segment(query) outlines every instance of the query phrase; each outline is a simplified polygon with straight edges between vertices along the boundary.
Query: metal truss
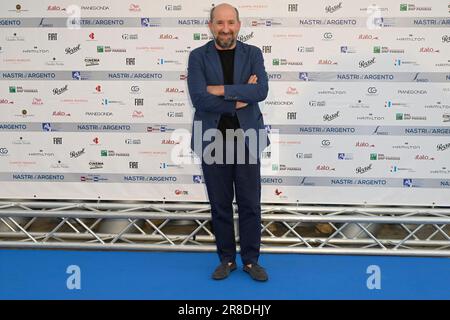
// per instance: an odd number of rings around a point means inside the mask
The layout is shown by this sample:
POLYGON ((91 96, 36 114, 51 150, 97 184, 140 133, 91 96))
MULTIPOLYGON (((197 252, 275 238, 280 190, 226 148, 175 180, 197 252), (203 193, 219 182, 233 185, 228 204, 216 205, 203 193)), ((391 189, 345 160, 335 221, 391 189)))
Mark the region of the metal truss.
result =
MULTIPOLYGON (((0 248, 30 248, 55 249, 190 251, 199 252, 216 250, 211 222, 210 208, 208 204, 200 203, 152 203, 102 202, 18 201, 0 202, 0 248)), ((262 205, 262 252, 273 253, 294 253, 423 256, 450 256, 450 208, 350 206, 298 205, 266 205, 262 205)), ((234 218, 237 227, 238 212, 235 206, 234 218)))

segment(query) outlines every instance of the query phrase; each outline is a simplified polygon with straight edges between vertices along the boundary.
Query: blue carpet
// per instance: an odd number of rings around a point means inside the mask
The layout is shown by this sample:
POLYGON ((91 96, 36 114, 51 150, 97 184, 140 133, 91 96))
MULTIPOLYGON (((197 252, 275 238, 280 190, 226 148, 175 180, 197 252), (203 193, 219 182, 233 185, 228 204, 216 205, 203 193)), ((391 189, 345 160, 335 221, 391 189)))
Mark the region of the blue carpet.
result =
POLYGON ((230 278, 220 281, 210 280, 210 274, 219 262, 215 253, 103 252, 80 251, 20 250, 0 250, 0 299, 222 299, 226 300, 267 299, 450 299, 450 259, 446 258, 310 255, 290 254, 263 254, 259 262, 268 270, 270 278, 266 283, 254 282, 242 269, 242 265, 238 261, 238 269, 231 274, 230 278), (67 279, 74 274, 67 272, 67 268, 72 265, 80 267, 80 289, 68 290, 67 279), (371 264, 380 267, 379 285, 381 289, 369 289, 367 283, 372 274, 366 270, 371 264))

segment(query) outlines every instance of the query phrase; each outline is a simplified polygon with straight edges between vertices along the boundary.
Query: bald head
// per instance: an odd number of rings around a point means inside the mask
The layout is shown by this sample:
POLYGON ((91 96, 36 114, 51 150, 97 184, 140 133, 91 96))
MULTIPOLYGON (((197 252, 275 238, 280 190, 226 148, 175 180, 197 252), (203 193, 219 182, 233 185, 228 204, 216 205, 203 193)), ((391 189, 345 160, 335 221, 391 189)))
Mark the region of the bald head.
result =
POLYGON ((212 34, 214 37, 217 50, 228 50, 232 49, 236 46, 238 34, 241 26, 239 19, 239 15, 237 9, 230 5, 225 3, 219 5, 214 7, 211 11, 210 18, 208 25, 212 34))
POLYGON ((210 12, 210 19, 211 23, 213 21, 215 16, 215 12, 221 13, 225 12, 227 13, 232 12, 236 15, 235 16, 236 21, 239 21, 239 14, 238 10, 234 7, 227 3, 223 3, 213 7, 210 12))

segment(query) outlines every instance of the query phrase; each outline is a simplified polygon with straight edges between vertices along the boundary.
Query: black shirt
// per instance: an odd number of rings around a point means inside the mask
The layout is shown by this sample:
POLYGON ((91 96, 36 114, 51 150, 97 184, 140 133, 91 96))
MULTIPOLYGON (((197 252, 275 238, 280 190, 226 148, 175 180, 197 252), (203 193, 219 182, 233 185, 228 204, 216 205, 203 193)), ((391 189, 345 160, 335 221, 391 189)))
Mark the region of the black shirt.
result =
MULTIPOLYGON (((235 82, 233 81, 234 73, 234 63, 235 49, 230 50, 217 50, 219 55, 222 67, 224 80, 224 85, 231 85, 235 82)), ((224 138, 226 137, 226 129, 239 129, 240 127, 239 121, 235 112, 234 115, 230 114, 222 114, 218 124, 218 128, 221 132, 224 138)))

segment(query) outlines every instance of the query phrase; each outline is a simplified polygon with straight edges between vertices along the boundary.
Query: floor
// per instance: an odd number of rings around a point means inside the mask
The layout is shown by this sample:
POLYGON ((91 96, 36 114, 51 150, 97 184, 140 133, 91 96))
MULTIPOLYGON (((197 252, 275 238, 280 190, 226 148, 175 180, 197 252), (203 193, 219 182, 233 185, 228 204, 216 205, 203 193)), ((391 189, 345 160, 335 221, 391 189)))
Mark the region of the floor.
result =
POLYGON ((450 299, 450 258, 438 258, 312 255, 290 254, 263 254, 259 260, 269 273, 270 280, 264 283, 254 282, 243 270, 239 260, 238 269, 232 273, 228 279, 217 281, 210 279, 210 275, 217 263, 217 256, 213 253, 73 251, 49 250, 0 250, 0 299, 218 299, 287 299, 291 300, 304 299, 450 299))

